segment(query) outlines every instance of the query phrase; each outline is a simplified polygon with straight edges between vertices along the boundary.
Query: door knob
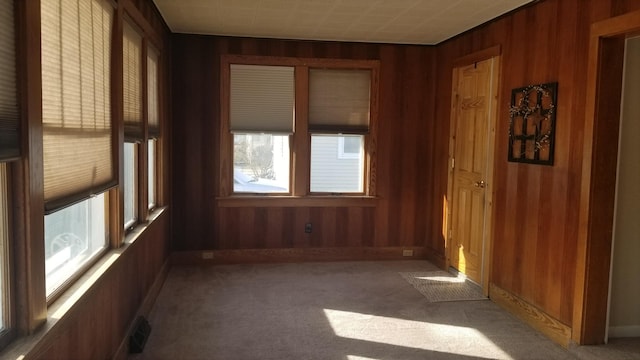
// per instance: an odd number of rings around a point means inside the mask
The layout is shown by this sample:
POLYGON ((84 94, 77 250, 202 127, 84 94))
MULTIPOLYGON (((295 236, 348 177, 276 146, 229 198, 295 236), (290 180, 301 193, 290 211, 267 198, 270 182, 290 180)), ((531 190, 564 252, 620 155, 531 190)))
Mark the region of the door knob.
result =
POLYGON ((474 183, 474 186, 478 188, 485 188, 486 183, 482 180, 480 181, 478 181, 474 183))

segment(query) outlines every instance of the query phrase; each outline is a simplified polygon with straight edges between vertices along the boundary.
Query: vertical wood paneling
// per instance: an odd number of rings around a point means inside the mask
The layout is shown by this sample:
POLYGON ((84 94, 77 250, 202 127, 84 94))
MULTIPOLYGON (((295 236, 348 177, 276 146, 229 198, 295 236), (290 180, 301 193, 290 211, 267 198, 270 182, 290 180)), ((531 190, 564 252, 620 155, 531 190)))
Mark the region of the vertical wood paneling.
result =
POLYGON ((499 91, 494 180, 496 193, 494 205, 492 282, 538 307, 568 325, 572 320, 580 191, 583 156, 584 116, 588 36, 591 22, 640 8, 640 3, 632 0, 544 0, 433 47, 318 42, 173 35, 174 125, 172 137, 174 180, 174 248, 179 250, 364 246, 424 246, 445 258, 442 221, 447 182, 447 159, 453 63, 457 58, 497 45, 502 48, 502 71, 499 91), (369 59, 380 59, 380 90, 377 159, 377 205, 372 208, 317 208, 295 207, 251 209, 217 208, 214 201, 217 189, 219 108, 219 57, 224 54, 232 54, 369 59), (530 84, 559 81, 555 165, 551 167, 506 162, 508 110, 511 89, 530 84), (314 232, 310 235, 303 232, 305 222, 313 222, 314 232))
POLYGON ((403 97, 401 102, 403 123, 400 125, 402 129, 401 137, 399 138, 401 149, 399 153, 404 154, 401 159, 394 159, 402 167, 391 175, 398 175, 395 187, 401 189, 400 202, 395 201, 400 207, 400 221, 398 245, 410 246, 417 235, 415 226, 417 183, 418 177, 423 174, 424 168, 420 162, 422 152, 418 151, 418 143, 422 141, 417 129, 423 119, 421 115, 424 102, 420 99, 424 94, 420 74, 425 73, 424 64, 420 64, 420 47, 404 47, 404 64, 402 68, 403 94, 417 92, 416 97, 403 97), (402 169, 415 169, 412 171, 407 171, 402 169))
POLYGON ((440 246, 425 235, 440 232, 431 228, 440 224, 424 217, 434 200, 430 197, 443 191, 433 191, 433 182, 439 180, 424 155, 428 149, 437 147, 437 134, 427 131, 433 115, 434 101, 430 94, 435 86, 433 47, 235 38, 173 34, 173 115, 176 120, 173 127, 173 200, 175 204, 174 250, 226 249, 246 249, 366 246, 440 246), (379 205, 374 208, 308 208, 304 207, 286 208, 273 207, 257 208, 221 208, 216 206, 215 198, 218 194, 219 145, 220 95, 219 60, 225 54, 334 58, 349 59, 381 59, 381 68, 377 171, 377 190, 379 205), (311 221, 315 230, 310 234, 304 234, 304 225, 311 221))
POLYGON ((310 222, 310 209, 305 207, 303 208, 295 208, 295 215, 293 223, 293 232, 294 236, 293 243, 293 247, 298 248, 305 248, 310 247, 311 241, 311 234, 305 233, 304 230, 306 223, 310 222))
POLYGON ((296 209, 292 208, 287 208, 283 210, 283 215, 285 219, 282 234, 283 232, 283 237, 281 241, 282 248, 292 248, 294 245, 293 241, 294 235, 297 231, 291 224, 293 223, 292 219, 294 219, 296 209), (285 225, 289 224, 289 226, 285 225))
MULTIPOLYGON (((576 244, 578 225, 580 180, 583 158, 584 111, 589 28, 591 23, 616 14, 639 9, 640 3, 625 0, 615 1, 545 0, 439 45, 437 50, 439 74, 437 92, 448 93, 452 60, 496 43, 502 45, 503 63, 498 114, 495 179, 496 195, 494 206, 494 251, 491 279, 497 285, 523 298, 566 324, 571 324, 576 263, 576 244), (509 98, 511 89, 525 85, 551 81, 559 81, 557 116, 555 165, 550 167, 511 163, 506 162, 506 150, 509 98)), ((436 118, 449 118, 449 99, 438 95, 436 118)))
POLYGON ((37 354, 30 354, 33 358, 42 359, 102 359, 111 358, 122 341, 128 336, 127 332, 130 324, 148 292, 151 288, 168 256, 169 213, 165 212, 153 222, 150 226, 120 257, 115 265, 99 280, 95 288, 88 292, 81 303, 72 310, 58 327, 58 333, 45 340, 37 354))
POLYGON ((284 218, 283 213, 284 213, 282 208, 275 208, 268 211, 263 211, 266 215, 266 222, 263 227, 266 228, 264 243, 264 248, 277 248, 282 247, 282 229, 284 225, 284 218))
POLYGON ((260 239, 263 235, 263 228, 258 228, 255 219, 257 213, 265 210, 260 208, 233 208, 233 215, 237 220, 238 228, 236 242, 242 248, 260 248, 260 239), (257 229, 261 229, 259 233, 254 232, 257 229))
MULTIPOLYGON (((547 167, 537 167, 536 178, 532 183, 536 183, 540 186, 534 189, 538 191, 536 211, 531 217, 535 231, 531 229, 526 230, 533 235, 527 242, 531 251, 535 251, 536 256, 530 257, 531 261, 525 266, 537 269, 537 272, 527 272, 529 282, 525 282, 525 288, 530 289, 529 293, 521 292, 552 314, 559 314, 559 303, 554 305, 553 300, 546 291, 549 287, 556 288, 559 283, 548 277, 549 268, 559 263, 546 261, 554 255, 546 250, 555 245, 548 242, 553 233, 547 230, 553 229, 556 224, 554 219, 550 217, 548 212, 554 201, 549 196, 552 191, 554 183, 553 179, 554 175, 552 170, 547 167), (542 226, 538 223, 539 219, 548 219, 548 226, 542 226)), ((533 79, 540 79, 544 82, 552 81, 549 74, 558 74, 557 59, 552 55, 557 47, 556 27, 557 21, 558 2, 544 2, 537 11, 549 14, 541 19, 536 18, 535 14, 529 18, 529 28, 541 39, 542 45, 536 52, 530 72, 533 79)), ((529 208, 530 214, 535 209, 529 208)), ((532 192, 531 197, 536 196, 532 192)))

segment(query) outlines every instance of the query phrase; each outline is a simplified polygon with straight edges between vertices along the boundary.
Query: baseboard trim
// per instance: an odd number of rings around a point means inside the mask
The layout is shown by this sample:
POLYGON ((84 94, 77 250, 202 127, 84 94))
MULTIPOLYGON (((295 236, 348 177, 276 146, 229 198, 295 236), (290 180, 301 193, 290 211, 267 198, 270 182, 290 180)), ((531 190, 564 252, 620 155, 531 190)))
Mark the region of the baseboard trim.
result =
POLYGON ((631 326, 613 326, 609 327, 608 338, 621 338, 636 337, 640 337, 640 325, 633 325, 631 326))
POLYGON ((490 299, 535 329, 539 331, 563 347, 568 348, 570 343, 572 332, 571 328, 563 323, 554 318, 543 311, 515 295, 491 283, 489 293, 490 299))
POLYGON ((189 251, 173 252, 170 261, 175 265, 205 265, 251 263, 316 262, 332 261, 416 260, 430 260, 438 265, 445 262, 436 255, 434 251, 424 247, 343 247, 338 248, 298 248, 276 249, 250 249, 216 250, 189 251), (413 250, 413 256, 402 256, 405 250, 413 250))
POLYGON ((112 359, 117 360, 125 360, 128 358, 129 336, 133 330, 133 329, 136 324, 136 320, 139 316, 143 316, 147 317, 156 300, 168 274, 171 264, 170 260, 168 258, 164 263, 143 301, 137 311, 135 315, 131 320, 124 338, 122 340, 112 359))

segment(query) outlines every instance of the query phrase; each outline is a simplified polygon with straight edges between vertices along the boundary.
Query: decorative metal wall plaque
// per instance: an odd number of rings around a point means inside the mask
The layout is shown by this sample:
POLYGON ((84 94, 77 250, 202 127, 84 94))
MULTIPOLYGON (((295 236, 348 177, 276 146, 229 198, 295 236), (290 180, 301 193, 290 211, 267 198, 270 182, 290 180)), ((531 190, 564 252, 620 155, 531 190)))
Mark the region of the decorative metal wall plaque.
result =
POLYGON ((557 91, 558 82, 538 85, 532 85, 512 90, 511 99, 509 130, 509 137, 508 160, 514 162, 520 162, 547 165, 553 165, 557 91))

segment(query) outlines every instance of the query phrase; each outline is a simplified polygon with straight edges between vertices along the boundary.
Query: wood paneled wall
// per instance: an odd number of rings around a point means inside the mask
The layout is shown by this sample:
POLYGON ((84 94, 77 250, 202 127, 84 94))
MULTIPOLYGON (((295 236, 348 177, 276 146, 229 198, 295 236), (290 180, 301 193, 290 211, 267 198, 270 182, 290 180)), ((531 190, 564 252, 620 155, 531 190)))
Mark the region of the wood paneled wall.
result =
POLYGON ((226 207, 219 209, 219 249, 237 249, 246 248, 255 249, 278 248, 293 248, 350 247, 373 246, 375 207, 275 207, 226 207), (308 234, 303 231, 305 223, 315 224, 312 233, 308 234))
MULTIPOLYGON (((70 312, 43 341, 39 343, 36 352, 29 354, 29 358, 53 360, 84 359, 106 359, 123 357, 115 352, 124 340, 129 336, 130 326, 141 306, 154 285, 158 277, 163 281, 162 271, 169 254, 168 239, 170 219, 169 212, 160 215, 140 237, 123 252, 110 269, 70 312)), ((120 350, 126 355, 127 347, 120 350)))
POLYGON ((442 141, 434 129, 449 126, 434 121, 435 51, 434 47, 276 40, 185 35, 173 34, 173 67, 173 152, 174 250, 231 249, 253 249, 372 246, 377 247, 416 246, 429 248, 434 253, 442 254, 444 247, 440 227, 442 219, 442 199, 446 191, 446 178, 435 176, 434 170, 446 164, 446 148, 438 145, 442 141), (217 206, 220 110, 220 56, 224 54, 380 60, 380 95, 377 158, 377 199, 372 207, 346 206, 266 206, 226 207, 217 206), (304 234, 305 222, 313 222, 313 234, 304 234))
POLYGON ((177 35, 172 37, 174 110, 173 141, 174 250, 282 248, 369 246, 423 246, 440 258, 446 257, 441 216, 447 181, 447 157, 453 65, 458 58, 498 45, 502 52, 494 183, 495 193, 491 282, 526 301, 567 325, 573 320, 581 184, 582 180, 587 61, 590 24, 594 22, 640 9, 640 3, 633 0, 542 0, 433 47, 296 41, 177 35), (219 56, 230 54, 377 59, 381 62, 377 185, 379 200, 372 208, 331 207, 218 207, 216 202, 219 125, 219 56), (507 162, 508 109, 511 89, 532 83, 559 82, 554 166, 540 166, 507 162), (319 231, 309 236, 302 233, 302 224, 310 220, 319 231))
MULTIPOLYGON (((112 189, 109 228, 113 248, 109 250, 58 298, 48 305, 45 296, 43 198, 41 84, 40 43, 40 1, 16 1, 16 5, 18 82, 21 95, 23 156, 11 165, 13 235, 11 239, 12 280, 11 293, 13 327, 16 337, 0 354, 0 358, 49 359, 110 359, 121 349, 120 357, 127 351, 123 345, 135 316, 159 287, 168 265, 170 237, 169 157, 170 146, 167 128, 169 107, 163 101, 160 116, 163 122, 163 135, 159 141, 160 154, 156 166, 163 171, 157 185, 157 196, 160 205, 168 207, 153 215, 156 220, 139 226, 136 241, 122 246, 119 234, 123 227, 118 219, 121 214, 114 205, 118 190, 112 189)), ((169 99, 168 79, 170 51, 169 30, 151 0, 111 0, 115 10, 114 30, 117 35, 125 13, 146 31, 159 49, 166 52, 161 60, 161 99, 169 99)), ((116 90, 122 67, 113 62, 113 116, 116 123, 122 118, 117 115, 122 93, 116 90)), ((121 56, 118 46, 122 41, 114 37, 114 57, 121 56)))
POLYGON ((502 68, 499 101, 496 152, 493 254, 491 282, 522 298, 566 324, 572 325, 576 254, 581 177, 583 162, 583 146, 589 31, 591 23, 632 10, 640 8, 638 2, 607 0, 545 0, 457 37, 438 46, 438 78, 436 119, 447 119, 449 115, 452 65, 456 58, 496 45, 502 46, 502 68), (508 110, 511 89, 527 85, 559 81, 557 115, 555 165, 551 167, 507 162, 508 110))

